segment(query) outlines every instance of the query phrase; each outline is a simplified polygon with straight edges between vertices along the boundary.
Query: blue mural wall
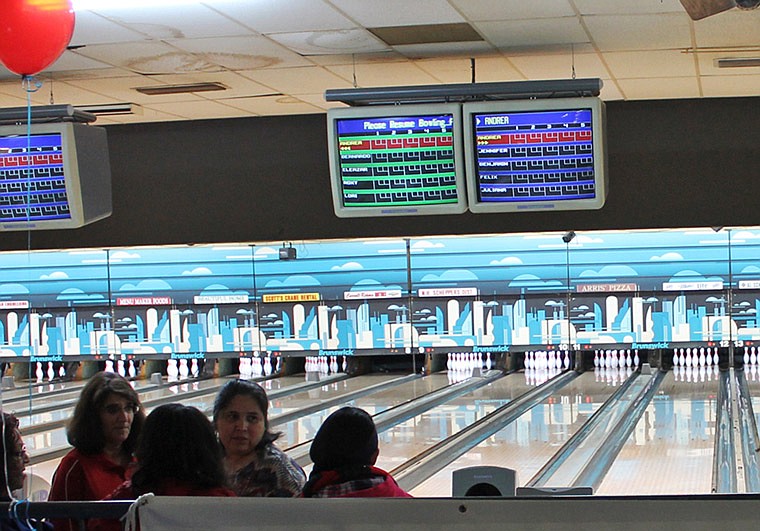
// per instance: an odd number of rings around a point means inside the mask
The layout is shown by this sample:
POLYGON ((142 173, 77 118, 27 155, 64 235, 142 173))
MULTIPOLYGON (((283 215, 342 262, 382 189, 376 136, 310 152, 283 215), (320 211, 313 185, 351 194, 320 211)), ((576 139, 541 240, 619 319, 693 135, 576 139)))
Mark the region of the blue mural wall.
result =
POLYGON ((757 313, 760 308, 760 228, 583 232, 566 243, 561 233, 514 234, 365 240, 308 241, 296 243, 297 260, 279 260, 279 244, 253 243, 14 252, 0 253, 0 357, 120 356, 153 357, 236 356, 243 352, 265 352, 292 355, 336 354, 349 355, 437 351, 521 351, 553 345, 602 348, 613 345, 642 348, 760 341, 757 313))

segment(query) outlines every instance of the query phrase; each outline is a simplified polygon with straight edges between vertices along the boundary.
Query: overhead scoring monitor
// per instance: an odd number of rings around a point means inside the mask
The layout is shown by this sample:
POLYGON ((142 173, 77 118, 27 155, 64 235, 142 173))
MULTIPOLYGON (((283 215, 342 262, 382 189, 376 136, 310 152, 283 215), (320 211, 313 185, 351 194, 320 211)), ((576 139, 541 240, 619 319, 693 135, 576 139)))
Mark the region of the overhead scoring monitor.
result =
POLYGON ((112 211, 111 175, 106 132, 104 128, 69 122, 52 123, 0 127, 0 231, 59 229, 77 228, 110 215, 112 211))
POLYGON ((463 104, 463 114, 469 208, 474 213, 510 212, 538 210, 576 210, 601 208, 606 200, 607 186, 604 103, 597 97, 577 97, 494 101, 463 104))
POLYGON ((328 145, 334 210, 338 217, 376 217, 410 215, 455 214, 464 212, 467 207, 461 132, 461 105, 444 103, 332 109, 328 111, 328 145))

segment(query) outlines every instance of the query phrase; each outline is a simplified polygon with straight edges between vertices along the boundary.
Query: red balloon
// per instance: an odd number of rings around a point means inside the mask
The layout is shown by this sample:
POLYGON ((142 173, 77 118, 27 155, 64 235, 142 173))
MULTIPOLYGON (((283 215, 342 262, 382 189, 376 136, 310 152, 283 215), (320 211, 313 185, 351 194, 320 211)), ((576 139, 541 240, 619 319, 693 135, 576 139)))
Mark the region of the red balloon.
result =
POLYGON ((2 0, 2 10, 0 14, 0 61, 11 71, 23 76, 37 74, 57 60, 70 42, 73 33, 75 16, 70 0, 2 0))

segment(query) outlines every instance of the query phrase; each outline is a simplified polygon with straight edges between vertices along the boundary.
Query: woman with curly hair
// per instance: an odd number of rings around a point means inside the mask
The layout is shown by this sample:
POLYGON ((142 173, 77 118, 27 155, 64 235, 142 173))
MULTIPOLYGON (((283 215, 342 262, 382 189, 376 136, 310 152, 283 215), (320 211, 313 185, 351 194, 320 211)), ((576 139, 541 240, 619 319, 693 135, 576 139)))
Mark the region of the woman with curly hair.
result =
MULTIPOLYGON (((48 501, 89 501, 102 499, 127 479, 133 462, 133 452, 145 418, 137 393, 125 378, 115 373, 99 372, 92 376, 83 389, 67 428, 67 440, 74 448, 61 461, 55 472, 48 501)), ((56 531, 75 531, 79 528, 74 520, 54 521, 56 531)))

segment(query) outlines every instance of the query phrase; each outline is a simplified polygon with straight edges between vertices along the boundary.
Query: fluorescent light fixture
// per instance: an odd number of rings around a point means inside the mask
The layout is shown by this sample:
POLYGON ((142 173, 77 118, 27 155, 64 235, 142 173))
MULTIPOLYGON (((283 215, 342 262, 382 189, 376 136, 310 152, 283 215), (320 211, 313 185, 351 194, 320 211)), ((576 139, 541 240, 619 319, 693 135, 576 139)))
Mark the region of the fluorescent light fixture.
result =
POLYGON ((110 104, 84 105, 74 106, 76 109, 100 116, 133 114, 142 114, 142 107, 132 103, 112 103, 110 104))
POLYGON ((226 90, 229 87, 219 82, 201 82, 197 83, 180 84, 166 85, 158 85, 143 87, 135 87, 134 90, 147 95, 164 95, 201 92, 218 91, 226 90))
POLYGON ((714 60, 714 63, 717 68, 752 67, 760 67, 760 57, 754 57, 738 58, 719 58, 714 60))

